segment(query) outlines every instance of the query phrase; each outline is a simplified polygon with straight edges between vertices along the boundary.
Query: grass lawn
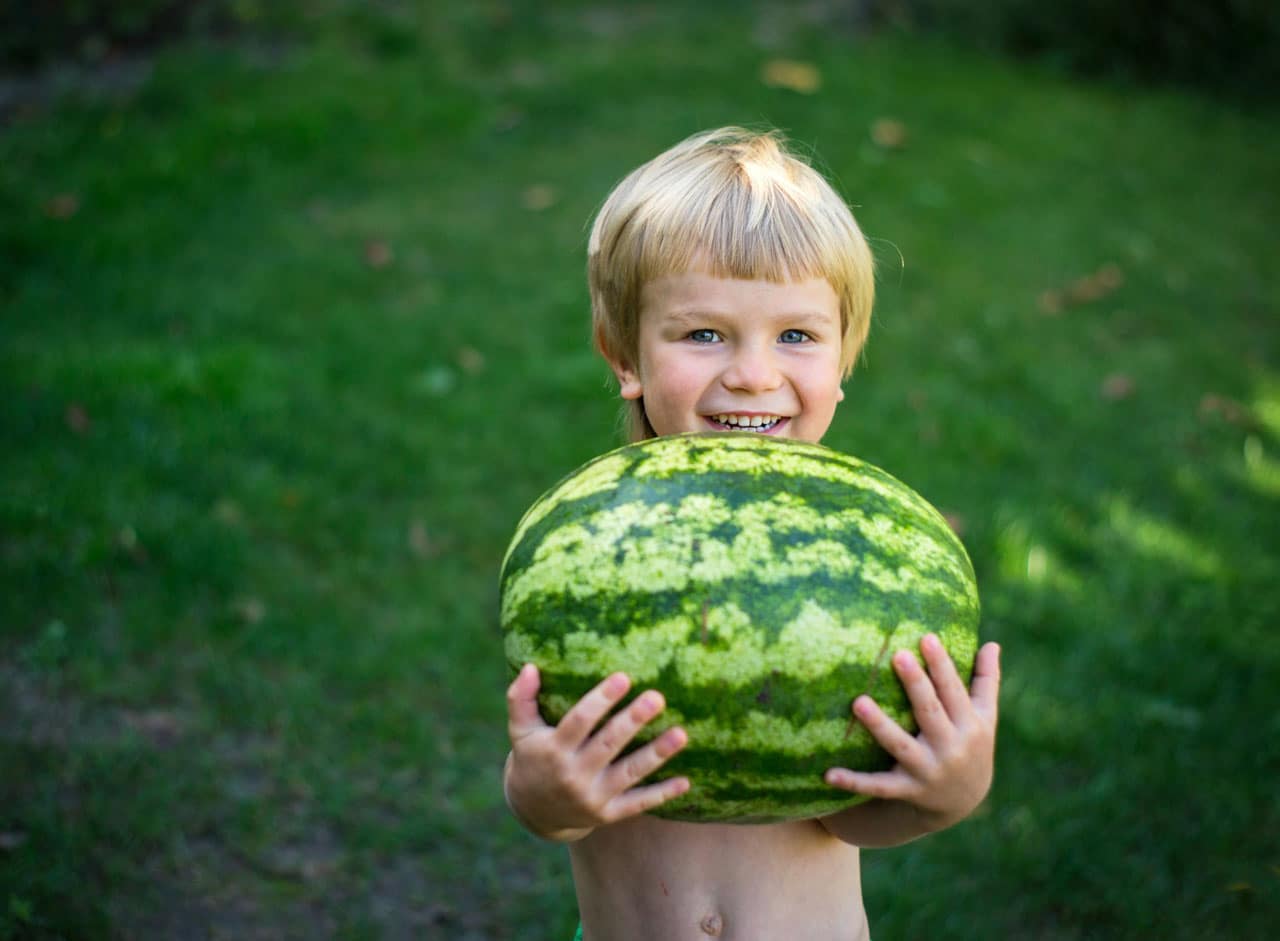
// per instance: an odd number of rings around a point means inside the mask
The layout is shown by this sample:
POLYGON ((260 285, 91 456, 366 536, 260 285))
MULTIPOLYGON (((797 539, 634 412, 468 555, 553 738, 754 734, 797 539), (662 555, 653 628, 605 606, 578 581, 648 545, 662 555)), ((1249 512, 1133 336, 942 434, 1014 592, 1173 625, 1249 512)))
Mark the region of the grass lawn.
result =
POLYGON ((0 131, 0 938, 570 938, 576 915, 565 850, 531 840, 505 812, 500 789, 506 674, 496 622, 497 565, 521 511, 564 472, 618 442, 617 403, 590 347, 584 271, 586 224, 612 184, 631 167, 693 131, 726 123, 775 124, 809 147, 853 205, 880 258, 879 302, 869 347, 826 443, 886 467, 957 518, 983 588, 985 635, 1004 643, 1006 680, 995 790, 973 820, 926 841, 865 855, 867 905, 876 938, 1261 938, 1280 921, 1280 264, 1280 119, 1179 93, 1085 84, 913 39, 856 35, 841 22, 768 4, 654 5, 473 5, 414 15, 337 5, 284 41, 178 46, 154 57, 129 80, 20 109, 0 131), (820 86, 799 91, 761 81, 764 64, 781 57, 813 65, 820 86))

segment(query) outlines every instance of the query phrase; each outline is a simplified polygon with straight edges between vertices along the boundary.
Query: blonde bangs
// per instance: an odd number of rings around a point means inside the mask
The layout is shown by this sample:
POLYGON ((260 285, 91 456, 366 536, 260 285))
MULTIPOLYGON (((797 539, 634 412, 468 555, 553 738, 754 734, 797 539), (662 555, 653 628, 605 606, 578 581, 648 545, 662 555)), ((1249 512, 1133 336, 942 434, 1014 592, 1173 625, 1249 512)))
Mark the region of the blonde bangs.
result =
POLYGON ((630 223, 630 237, 635 239, 636 277, 646 280, 699 267, 716 276, 783 281, 825 276, 836 266, 830 246, 850 241, 851 232, 828 219, 814 218, 814 196, 778 172, 764 173, 759 166, 714 167, 718 173, 673 180, 637 210, 630 223))

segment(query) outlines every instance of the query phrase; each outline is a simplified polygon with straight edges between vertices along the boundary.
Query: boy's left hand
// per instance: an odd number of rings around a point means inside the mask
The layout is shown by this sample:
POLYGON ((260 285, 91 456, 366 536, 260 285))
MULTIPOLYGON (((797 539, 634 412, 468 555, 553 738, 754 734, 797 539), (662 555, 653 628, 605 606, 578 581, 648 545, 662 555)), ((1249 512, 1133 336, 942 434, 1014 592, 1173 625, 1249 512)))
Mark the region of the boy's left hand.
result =
POLYGON ((854 700, 852 710, 879 744, 896 759, 896 765, 887 772, 868 773, 833 767, 826 772, 825 781, 831 786, 872 797, 906 802, 914 807, 925 830, 941 830, 969 815, 985 797, 992 781, 1000 678, 999 645, 987 642, 977 653, 970 691, 966 689, 949 655, 936 635, 928 633, 919 645, 928 669, 927 673, 908 650, 898 651, 892 658, 894 669, 904 684, 921 732, 913 737, 880 709, 870 696, 863 695, 854 700))

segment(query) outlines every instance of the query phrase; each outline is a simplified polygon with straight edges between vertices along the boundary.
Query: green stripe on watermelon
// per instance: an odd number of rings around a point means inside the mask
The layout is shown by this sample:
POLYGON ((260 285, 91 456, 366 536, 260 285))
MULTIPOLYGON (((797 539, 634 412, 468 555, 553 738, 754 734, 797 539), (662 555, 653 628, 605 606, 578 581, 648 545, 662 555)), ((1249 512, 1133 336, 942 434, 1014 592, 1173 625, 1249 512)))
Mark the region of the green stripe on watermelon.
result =
POLYGON ((974 596, 968 557, 947 554, 935 535, 921 527, 910 530, 896 525, 884 514, 869 515, 856 506, 833 514, 787 508, 800 520, 787 529, 787 518, 772 504, 758 500, 739 509, 733 524, 725 521, 734 511, 706 495, 691 495, 677 504, 629 502, 605 511, 576 516, 576 522, 564 522, 557 512, 546 516, 547 532, 530 531, 540 549, 514 554, 503 584, 504 619, 529 599, 564 590, 578 596, 685 589, 692 584, 703 586, 745 575, 767 584, 819 572, 830 574, 855 574, 881 591, 974 596))
MULTIPOLYGON (((676 658, 691 666, 710 657, 734 656, 747 683, 774 670, 809 678, 850 661, 873 661, 885 643, 914 648, 927 626, 943 635, 944 645, 952 632, 959 643, 978 614, 974 606, 946 603, 946 599, 856 594, 848 588, 856 579, 841 586, 816 575, 775 585, 765 592, 749 580, 719 585, 702 596, 674 591, 597 598, 548 597, 543 604, 505 615, 507 653, 511 662, 543 662, 556 673, 625 669, 644 682, 676 658), (558 634, 548 635, 537 627, 544 620, 559 624, 558 634), (766 665, 762 660, 775 645, 774 655, 766 665), (757 670, 747 668, 760 660, 757 670)), ((734 665, 726 663, 712 675, 724 680, 734 665)))
MULTIPOLYGON (((870 667, 897 649, 915 649, 928 624, 958 658, 973 656, 973 645, 965 625, 928 616, 954 614, 913 607, 901 620, 882 623, 870 617, 893 617, 892 613, 822 605, 822 601, 836 590, 828 586, 804 596, 789 598, 761 614, 731 603, 664 616, 638 600, 621 614, 634 617, 636 626, 626 633, 604 634, 599 621, 591 623, 586 605, 544 611, 563 625, 564 634, 550 638, 537 634, 533 626, 511 625, 504 644, 511 663, 537 662, 549 673, 600 677, 620 668, 638 682, 651 683, 669 666, 676 668, 681 686, 708 683, 742 686, 781 676, 808 683, 852 666, 870 667)), ((671 604, 682 603, 673 592, 663 596, 671 604)))
MULTIPOLYGON (((770 453, 768 463, 760 461, 759 443, 749 442, 720 446, 688 448, 690 453, 703 454, 704 462, 664 462, 649 460, 624 448, 590 461, 544 494, 522 519, 502 564, 506 572, 513 552, 522 545, 538 544, 542 541, 528 532, 555 511, 568 519, 579 519, 594 508, 627 502, 625 496, 637 491, 641 502, 648 502, 653 480, 666 478, 682 468, 686 474, 666 493, 741 494, 742 500, 759 498, 749 483, 767 477, 778 483, 778 493, 789 494, 791 480, 804 480, 807 497, 819 513, 848 507, 859 489, 864 502, 878 496, 885 511, 913 513, 915 525, 926 525, 934 538, 955 540, 942 517, 931 505, 876 467, 821 447, 791 442, 799 450, 812 449, 798 466, 770 453), (736 457, 731 474, 720 474, 707 463, 724 450, 736 457), (794 474, 796 469, 811 471, 806 474, 794 474), (680 481, 690 481, 682 488, 680 481)), ((681 447, 655 447, 655 451, 682 456, 681 447)), ((658 440, 664 444, 694 438, 692 434, 658 440)), ((775 439, 759 438, 771 445, 775 439)))
POLYGON ((505 561, 504 570, 521 569, 532 560, 528 554, 569 519, 584 527, 594 544, 638 526, 645 527, 630 535, 641 535, 655 526, 700 521, 699 534, 714 538, 725 538, 716 527, 734 518, 750 505, 764 503, 770 506, 770 524, 777 536, 795 532, 828 533, 855 527, 875 534, 878 539, 911 539, 917 544, 928 541, 939 545, 958 544, 942 516, 930 508, 927 514, 900 502, 888 501, 877 493, 859 493, 846 486, 811 482, 802 501, 791 495, 796 482, 780 475, 768 478, 773 486, 762 488, 759 474, 705 475, 694 490, 692 481, 680 481, 661 488, 662 500, 655 501, 652 481, 629 478, 610 488, 563 500, 554 489, 522 523, 505 561), (911 530, 894 532, 894 522, 910 510, 911 530), (691 506, 682 513, 680 503, 689 498, 691 506))

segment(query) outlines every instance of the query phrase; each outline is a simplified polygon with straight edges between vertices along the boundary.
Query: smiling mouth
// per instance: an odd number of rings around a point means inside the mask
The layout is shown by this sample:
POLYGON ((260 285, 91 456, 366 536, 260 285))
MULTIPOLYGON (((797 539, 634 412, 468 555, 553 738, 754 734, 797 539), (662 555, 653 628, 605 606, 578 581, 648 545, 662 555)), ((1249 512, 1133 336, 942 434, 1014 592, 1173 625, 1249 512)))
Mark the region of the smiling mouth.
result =
POLYGON ((720 413, 704 417, 709 423, 720 430, 768 433, 779 427, 788 420, 786 416, 770 415, 741 415, 729 413, 720 413))

